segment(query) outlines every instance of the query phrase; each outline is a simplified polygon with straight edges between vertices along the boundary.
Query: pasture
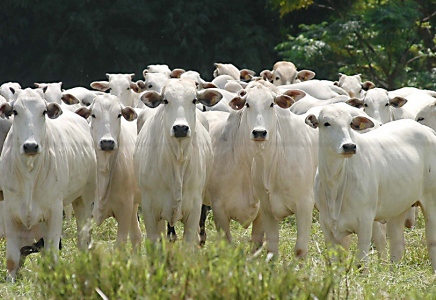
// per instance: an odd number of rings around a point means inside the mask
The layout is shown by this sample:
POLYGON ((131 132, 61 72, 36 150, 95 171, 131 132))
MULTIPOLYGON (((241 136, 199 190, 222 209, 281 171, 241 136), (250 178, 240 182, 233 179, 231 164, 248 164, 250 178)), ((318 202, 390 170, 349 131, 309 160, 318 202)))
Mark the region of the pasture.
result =
MULTIPOLYGON (((232 232, 235 242, 230 245, 220 239, 216 232, 212 214, 208 215, 207 226, 208 240, 203 248, 190 249, 181 241, 182 225, 177 223, 178 240, 173 244, 165 242, 154 246, 146 240, 142 241, 141 252, 137 255, 132 254, 130 243, 120 251, 113 250, 116 237, 116 221, 112 218, 107 220, 99 227, 92 225, 92 243, 90 251, 82 253, 77 249, 75 221, 65 221, 59 263, 54 263, 49 255, 32 254, 28 257, 14 284, 6 283, 5 250, 5 241, 1 240, 0 299, 395 299, 433 299, 436 292, 435 277, 432 272, 425 244, 422 240, 424 233, 422 213, 415 228, 406 230, 406 251, 403 259, 397 264, 379 261, 376 252, 372 250, 368 269, 362 272, 355 267, 354 256, 356 237, 348 254, 325 249, 323 236, 317 220, 317 212, 314 212, 308 258, 303 263, 294 259, 293 251, 296 235, 295 217, 290 217, 280 224, 280 256, 269 263, 265 262, 266 251, 255 257, 250 254, 249 240, 251 228, 245 230, 238 224, 232 221, 232 232)), ((141 215, 141 228, 145 238, 143 221, 141 215)))

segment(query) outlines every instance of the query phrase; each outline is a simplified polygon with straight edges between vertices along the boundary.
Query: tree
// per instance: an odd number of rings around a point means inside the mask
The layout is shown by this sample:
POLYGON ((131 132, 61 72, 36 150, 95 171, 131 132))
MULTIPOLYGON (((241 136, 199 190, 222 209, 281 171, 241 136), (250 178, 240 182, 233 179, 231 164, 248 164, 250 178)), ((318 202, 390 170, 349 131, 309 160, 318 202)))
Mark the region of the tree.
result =
MULTIPOLYGON (((280 52, 284 59, 293 61, 298 67, 311 68, 316 71, 318 77, 336 79, 338 72, 352 74, 359 73, 375 82, 378 86, 392 89, 408 85, 436 90, 435 30, 436 20, 436 0, 410 0, 399 1, 383 0, 326 1, 321 0, 312 2, 311 7, 323 8, 327 12, 320 22, 306 25, 302 23, 299 27, 299 32, 289 35, 287 40, 277 45, 276 49, 280 52)), ((295 3, 306 2, 299 0, 292 0, 282 1, 270 0, 276 8, 279 2, 295 3)), ((281 14, 288 13, 288 10, 282 10, 281 14)))

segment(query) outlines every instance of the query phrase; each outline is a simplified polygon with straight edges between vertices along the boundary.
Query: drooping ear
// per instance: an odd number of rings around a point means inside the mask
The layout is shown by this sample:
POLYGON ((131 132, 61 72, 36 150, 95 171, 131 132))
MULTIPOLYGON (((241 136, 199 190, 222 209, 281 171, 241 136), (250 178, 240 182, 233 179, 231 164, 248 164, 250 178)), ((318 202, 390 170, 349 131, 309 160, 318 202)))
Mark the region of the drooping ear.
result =
POLYGON ((240 72, 240 76, 241 80, 246 81, 251 81, 254 76, 255 76, 255 72, 251 70, 247 69, 241 69, 240 72))
POLYGON ((316 116, 312 114, 308 115, 305 119, 305 123, 311 127, 315 129, 318 128, 319 122, 316 116))
POLYGON ((362 89, 366 91, 370 89, 371 89, 375 88, 375 84, 373 82, 369 81, 364 81, 366 82, 362 83, 362 89))
POLYGON ((76 104, 80 103, 80 100, 73 95, 68 93, 62 95, 61 99, 65 104, 70 105, 76 104))
POLYGON ((133 77, 136 75, 134 73, 130 73, 132 74, 128 74, 130 75, 130 79, 133 80, 133 77))
POLYGON ((290 96, 283 94, 281 95, 276 95, 274 98, 274 102, 280 107, 284 109, 290 108, 295 102, 295 100, 290 96))
POLYGON ((181 75, 186 72, 185 70, 180 68, 175 68, 177 69, 173 69, 170 74, 170 78, 180 78, 181 75))
POLYGON ((9 102, 5 102, 0 105, 0 116, 3 118, 8 118, 12 115, 13 111, 13 104, 12 106, 9 102))
POLYGON ((141 101, 147 106, 151 108, 155 108, 160 105, 163 101, 163 96, 160 94, 154 91, 147 91, 149 92, 145 92, 141 97, 141 101))
POLYGON ((396 108, 400 108, 401 107, 407 103, 407 99, 402 97, 398 97, 398 96, 391 99, 389 100, 389 104, 394 107, 396 108))
POLYGON ((351 124, 350 123, 351 128, 357 131, 360 131, 372 128, 375 126, 373 122, 369 119, 365 117, 361 116, 357 116, 353 118, 351 124))
POLYGON ((334 80, 333 85, 338 86, 339 86, 339 81, 335 81, 334 80))
POLYGON ((91 109, 90 109, 86 107, 82 107, 78 108, 75 112, 77 114, 82 117, 86 119, 88 119, 88 118, 91 114, 91 109))
POLYGON ((121 111, 124 118, 128 121, 132 121, 136 119, 137 118, 137 114, 135 110, 131 107, 129 106, 125 106, 121 111))
POLYGON ((218 88, 214 83, 210 82, 206 82, 202 84, 202 88, 205 89, 214 88, 218 88))
POLYGON ((295 102, 305 97, 306 95, 306 93, 304 91, 295 89, 290 89, 292 90, 286 90, 283 94, 292 98, 294 101, 295 102))
POLYGON ((107 81, 95 81, 90 84, 91 88, 101 91, 107 91, 109 88, 109 82, 107 81))
POLYGON ((208 89, 204 89, 202 90, 197 92, 197 100, 202 104, 209 107, 213 106, 219 102, 222 98, 223 96, 219 91, 215 90, 208 89))
POLYGON ((47 90, 48 88, 48 85, 38 83, 34 83, 34 85, 36 88, 40 88, 44 94, 47 90))
POLYGON ((271 82, 273 82, 273 73, 269 70, 264 70, 260 73, 260 77, 265 80, 271 82))
POLYGON ((302 81, 306 81, 314 78, 316 74, 315 73, 315 72, 308 70, 302 70, 297 73, 297 78, 301 80, 302 81))
POLYGON ((59 104, 55 103, 51 103, 47 104, 47 116, 51 119, 55 119, 59 117, 63 112, 62 109, 59 104))
POLYGON ((131 85, 130 86, 131 90, 132 90, 136 93, 141 93, 142 91, 138 84, 134 82, 133 82, 129 84, 131 85))
POLYGON ((352 98, 348 100, 344 103, 346 103, 351 106, 358 108, 362 108, 364 105, 364 100, 363 100, 356 98, 352 98))

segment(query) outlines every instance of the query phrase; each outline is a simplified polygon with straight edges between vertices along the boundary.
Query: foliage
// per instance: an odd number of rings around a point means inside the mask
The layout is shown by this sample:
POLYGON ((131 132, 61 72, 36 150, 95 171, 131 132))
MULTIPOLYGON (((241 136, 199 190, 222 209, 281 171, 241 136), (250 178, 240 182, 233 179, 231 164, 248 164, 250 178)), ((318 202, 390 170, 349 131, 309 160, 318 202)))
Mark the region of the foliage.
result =
POLYGON ((362 0, 353 2, 351 9, 345 10, 338 6, 330 7, 328 17, 321 22, 307 25, 301 24, 299 34, 289 35, 287 40, 279 44, 276 48, 286 60, 291 60, 299 66, 315 69, 318 78, 325 78, 336 79, 338 72, 349 74, 362 73, 364 77, 371 79, 378 86, 392 89, 407 85, 412 85, 423 88, 436 89, 434 78, 436 62, 435 27, 436 23, 434 15, 436 7, 436 1, 383 1, 362 0))
POLYGON ((119 0, 110 2, 83 0, 47 1, 19 0, 5 0, 0 3, 0 14, 2 18, 0 48, 2 55, 0 62, 0 82, 18 81, 24 86, 33 85, 33 82, 63 82, 66 88, 79 85, 90 87, 89 82, 105 79, 105 73, 136 73, 136 78, 140 79, 143 69, 150 64, 167 64, 172 68, 183 68, 196 70, 204 74, 205 80, 210 80, 215 62, 231 62, 240 68, 249 68, 258 72, 265 67, 269 67, 278 59, 273 47, 280 41, 278 13, 265 10, 265 0, 244 1, 172 1, 168 0, 148 1, 119 0))
MULTIPOLYGON (((422 215, 415 229, 406 230, 406 252, 402 262, 395 264, 379 261, 375 251, 370 252, 368 269, 362 272, 357 269, 353 260, 356 243, 354 238, 350 253, 325 249, 316 211, 314 217, 307 261, 296 261, 293 256, 296 234, 295 218, 290 218, 281 223, 280 234, 280 256, 271 262, 266 262, 264 251, 255 257, 249 253, 249 240, 250 230, 244 230, 239 224, 231 223, 235 243, 231 245, 224 242, 214 229, 212 214, 207 222, 208 240, 204 248, 191 248, 179 241, 173 244, 165 242, 155 245, 143 240, 141 252, 133 255, 129 244, 125 249, 115 250, 116 224, 114 219, 107 220, 99 227, 93 226, 93 245, 87 253, 78 251, 75 242, 76 231, 74 222, 65 222, 61 258, 55 264, 50 255, 33 254, 26 260, 15 284, 3 283, 6 274, 4 261, 5 241, 0 241, 1 260, 0 277, 0 299, 24 299, 117 299, 325 299, 329 298, 374 299, 386 298, 431 299, 436 291, 435 283, 423 238, 424 232, 422 215)), ((177 227, 179 237, 181 228, 177 227)))

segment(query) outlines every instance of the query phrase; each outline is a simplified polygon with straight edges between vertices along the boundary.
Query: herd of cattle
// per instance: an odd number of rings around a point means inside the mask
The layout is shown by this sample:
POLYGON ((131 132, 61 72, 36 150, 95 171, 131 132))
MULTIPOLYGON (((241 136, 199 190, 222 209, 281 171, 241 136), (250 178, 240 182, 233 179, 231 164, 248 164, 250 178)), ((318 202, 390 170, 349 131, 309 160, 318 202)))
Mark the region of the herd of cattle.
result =
POLYGON ((231 241, 230 221, 235 220, 245 227, 252 226, 253 252, 266 241, 268 254, 278 254, 279 222, 291 214, 296 215, 297 233, 295 256, 302 259, 308 254, 313 208, 319 209, 319 220, 326 242, 349 247, 351 233, 358 235, 358 262, 366 261, 372 239, 382 258, 389 238, 391 261, 399 261, 404 251, 404 226, 414 226, 416 207, 420 206, 425 218, 427 244, 432 267, 436 270, 436 132, 436 92, 409 87, 391 91, 376 87, 372 82, 362 82, 360 75, 347 76, 341 73, 338 81, 316 80, 314 71, 298 70, 293 63, 281 61, 257 75, 250 70, 240 70, 231 64, 215 63, 214 80, 206 82, 198 72, 179 69, 170 70, 167 65, 150 65, 143 72, 144 79, 134 82, 132 74, 107 74, 108 81, 91 82, 92 90, 81 87, 63 90, 62 83, 35 83, 36 88, 22 89, 18 83, 4 83, 0 88, 0 144, 1 148, 0 185, 4 202, 0 202, 0 235, 6 238, 6 259, 8 278, 13 281, 22 260, 37 239, 57 253, 62 233, 63 211, 68 214, 72 205, 77 223, 78 247, 84 249, 90 241, 89 219, 93 218, 98 226, 109 217, 114 217, 118 224, 116 245, 125 244, 129 235, 134 249, 140 246, 142 236, 137 216, 140 203, 148 239, 157 241, 166 230, 167 221, 169 230, 180 220, 184 225, 183 240, 190 243, 205 242, 204 230, 205 206, 211 206, 216 227, 231 241))

